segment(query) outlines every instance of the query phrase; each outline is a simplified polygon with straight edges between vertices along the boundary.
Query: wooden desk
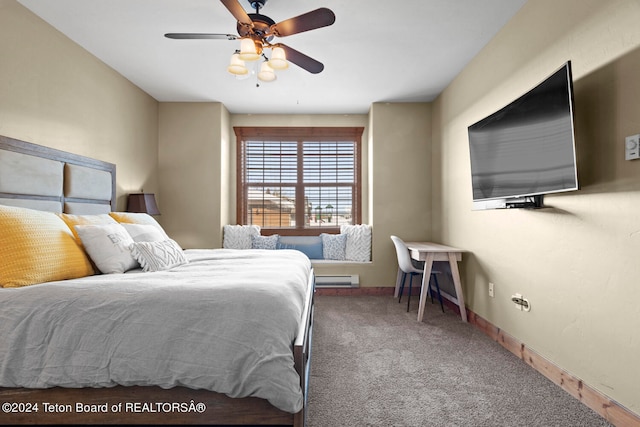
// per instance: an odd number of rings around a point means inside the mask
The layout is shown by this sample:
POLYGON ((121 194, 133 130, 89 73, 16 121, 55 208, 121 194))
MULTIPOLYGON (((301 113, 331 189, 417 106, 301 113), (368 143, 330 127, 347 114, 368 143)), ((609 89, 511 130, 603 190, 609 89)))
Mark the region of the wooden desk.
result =
POLYGON ((422 283, 417 321, 422 321, 428 292, 429 280, 434 261, 448 261, 450 266, 451 271, 456 293, 455 297, 447 298, 459 306, 461 315, 463 322, 467 322, 467 318, 460 276, 458 268, 457 262, 461 261, 464 250, 435 243, 429 242, 405 242, 410 251, 412 259, 425 262, 422 283))

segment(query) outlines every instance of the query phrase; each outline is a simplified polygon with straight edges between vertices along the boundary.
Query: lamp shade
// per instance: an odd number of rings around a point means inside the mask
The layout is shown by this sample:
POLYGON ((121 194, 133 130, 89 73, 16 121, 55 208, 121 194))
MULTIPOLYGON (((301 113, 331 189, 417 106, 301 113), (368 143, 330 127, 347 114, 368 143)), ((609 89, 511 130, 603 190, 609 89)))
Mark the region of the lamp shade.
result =
POLYGON ((256 44, 253 39, 249 38, 241 38, 241 47, 240 51, 239 58, 244 61, 254 61, 260 59, 260 53, 257 49, 256 44))
POLYGON ((155 199, 155 195, 152 193, 135 193, 133 194, 129 194, 127 200, 127 212, 142 213, 146 213, 150 215, 160 215, 160 212, 157 206, 155 199))
POLYGON ((264 82, 270 82, 275 80, 276 79, 276 75, 273 69, 269 64, 268 62, 262 62, 260 71, 258 74, 258 79, 264 82))
POLYGON ((248 74, 248 70, 245 65, 244 61, 240 59, 239 54, 234 53, 231 58, 230 64, 227 69, 229 73, 233 74, 237 76, 240 75, 244 75, 248 74))
POLYGON ((282 70, 287 69, 289 65, 287 61, 284 49, 280 47, 276 47, 272 49, 272 55, 269 61, 270 66, 274 69, 278 70, 282 70))

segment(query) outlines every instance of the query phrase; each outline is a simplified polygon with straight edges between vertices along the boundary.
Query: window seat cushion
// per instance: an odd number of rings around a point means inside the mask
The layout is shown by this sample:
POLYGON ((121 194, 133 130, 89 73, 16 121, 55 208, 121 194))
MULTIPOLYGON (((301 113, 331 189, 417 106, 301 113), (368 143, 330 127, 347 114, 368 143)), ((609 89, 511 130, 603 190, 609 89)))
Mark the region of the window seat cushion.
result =
POLYGON ((301 251, 310 259, 314 260, 319 259, 323 259, 323 244, 322 239, 318 236, 280 236, 277 244, 276 249, 292 249, 301 251))

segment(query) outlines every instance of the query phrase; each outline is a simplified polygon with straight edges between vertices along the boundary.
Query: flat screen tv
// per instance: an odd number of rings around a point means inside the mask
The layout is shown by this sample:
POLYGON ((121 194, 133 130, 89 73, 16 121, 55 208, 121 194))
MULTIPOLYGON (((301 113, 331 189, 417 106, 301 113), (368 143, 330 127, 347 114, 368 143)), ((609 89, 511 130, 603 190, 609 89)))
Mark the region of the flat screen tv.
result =
POLYGON ((578 186, 575 149, 573 110, 573 90, 571 62, 567 62, 561 68, 528 92, 493 114, 468 127, 472 180, 473 202, 500 199, 520 199, 552 193, 577 190, 578 186))

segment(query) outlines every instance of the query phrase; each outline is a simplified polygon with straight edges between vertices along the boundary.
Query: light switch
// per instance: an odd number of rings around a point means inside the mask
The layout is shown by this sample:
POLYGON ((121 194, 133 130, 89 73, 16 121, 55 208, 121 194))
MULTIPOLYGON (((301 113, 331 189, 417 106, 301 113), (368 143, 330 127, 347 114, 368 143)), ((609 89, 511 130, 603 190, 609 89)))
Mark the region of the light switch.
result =
POLYGON ((635 135, 625 137, 625 160, 631 160, 640 158, 640 133, 635 135))

